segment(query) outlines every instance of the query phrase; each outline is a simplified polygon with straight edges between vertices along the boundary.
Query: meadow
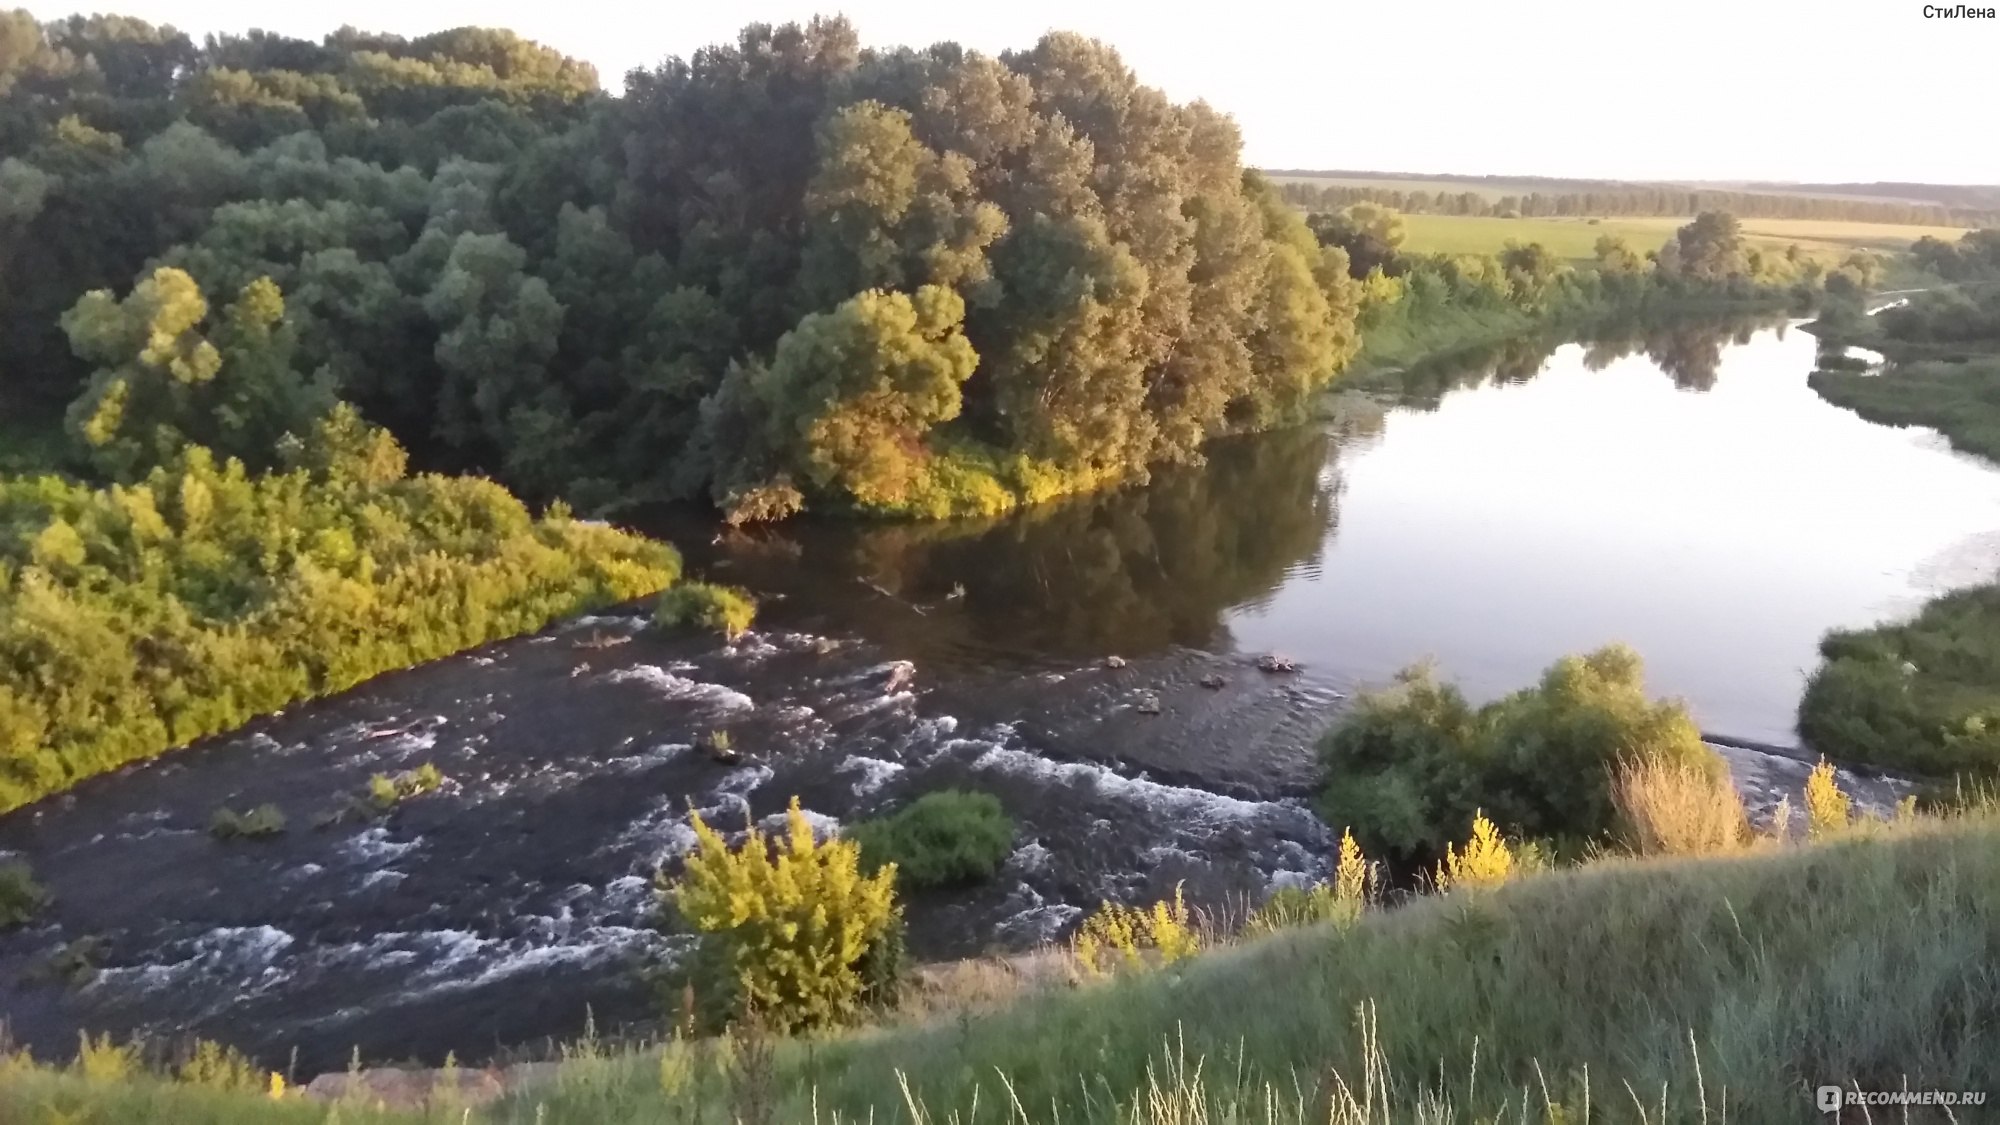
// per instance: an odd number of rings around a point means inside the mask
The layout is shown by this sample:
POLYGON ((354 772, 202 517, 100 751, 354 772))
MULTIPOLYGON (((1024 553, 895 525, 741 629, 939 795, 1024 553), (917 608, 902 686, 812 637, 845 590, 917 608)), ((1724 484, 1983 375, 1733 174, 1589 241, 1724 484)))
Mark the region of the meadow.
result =
MULTIPOLYGON (((1623 238, 1637 251, 1656 249, 1687 221, 1686 217, 1518 218, 1404 214, 1405 253, 1494 254, 1509 241, 1541 244, 1574 264, 1593 261, 1596 241, 1606 234, 1623 238)), ((1964 232, 1961 228, 1829 220, 1741 219, 1743 238, 1750 247, 1781 251, 1796 243, 1804 252, 1825 260, 1838 260, 1854 250, 1898 251, 1925 235, 1955 242, 1964 232)))

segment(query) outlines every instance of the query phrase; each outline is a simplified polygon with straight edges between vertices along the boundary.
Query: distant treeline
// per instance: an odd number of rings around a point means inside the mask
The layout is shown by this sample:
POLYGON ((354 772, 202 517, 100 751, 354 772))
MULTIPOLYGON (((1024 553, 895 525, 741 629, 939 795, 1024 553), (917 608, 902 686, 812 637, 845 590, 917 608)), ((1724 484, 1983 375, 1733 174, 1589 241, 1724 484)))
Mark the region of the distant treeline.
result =
POLYGON ((1335 210, 1360 202, 1381 204, 1405 213, 1498 217, 1683 216, 1719 210, 1744 218, 1836 220, 1919 225, 1988 226, 2000 221, 2000 213, 1912 203, 1657 186, 1608 184, 1592 190, 1511 194, 1496 199, 1477 191, 1426 191, 1367 186, 1287 182, 1280 185, 1282 199, 1305 210, 1335 210))

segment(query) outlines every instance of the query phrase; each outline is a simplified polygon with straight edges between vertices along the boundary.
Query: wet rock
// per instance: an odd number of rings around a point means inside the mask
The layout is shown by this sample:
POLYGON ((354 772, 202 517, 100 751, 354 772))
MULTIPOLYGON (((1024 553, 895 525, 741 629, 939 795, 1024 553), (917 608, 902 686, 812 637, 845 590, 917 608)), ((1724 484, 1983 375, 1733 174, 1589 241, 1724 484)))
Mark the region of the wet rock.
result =
POLYGON ((913 681, 916 671, 914 664, 907 661, 895 661, 890 665, 882 687, 883 694, 893 694, 902 690, 913 681))
POLYGON ((1108 669, 1121 669, 1127 666, 1127 661, 1119 655, 1109 655, 1103 661, 1103 666, 1108 669))
POLYGON ((631 640, 631 636, 627 634, 609 634, 594 630, 591 635, 573 642, 573 647, 584 649, 604 649, 627 643, 631 640))
POLYGON ((1278 653, 1265 653, 1256 658, 1255 665, 1259 670, 1269 673, 1296 673, 1299 669, 1298 665, 1288 657, 1278 653))
POLYGON ((1161 713, 1162 709, 1159 697, 1155 692, 1146 691, 1137 694, 1133 705, 1135 710, 1141 714, 1156 715, 1161 713))
POLYGON ((1213 690, 1219 690, 1227 686, 1230 682, 1229 678, 1218 673, 1206 675, 1198 681, 1201 687, 1213 690))

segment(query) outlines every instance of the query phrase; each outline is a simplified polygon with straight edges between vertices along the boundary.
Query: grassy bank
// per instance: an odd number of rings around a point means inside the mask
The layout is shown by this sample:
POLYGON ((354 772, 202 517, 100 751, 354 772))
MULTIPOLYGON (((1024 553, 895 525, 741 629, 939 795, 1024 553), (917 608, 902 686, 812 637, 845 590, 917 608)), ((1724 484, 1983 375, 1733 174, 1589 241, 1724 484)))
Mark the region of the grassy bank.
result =
MULTIPOLYGON (((1821 644, 1822 663, 1809 680, 1799 711, 1799 731, 1808 743, 1830 755, 1934 775, 2000 773, 2000 585, 1988 584, 1931 600, 1913 619, 1831 634, 1821 644)), ((2000 462, 2000 285, 1974 272, 1973 283, 1915 294, 1907 307, 1865 317, 1838 309, 1813 327, 1822 340, 1822 362, 1809 383, 1825 399, 1885 425, 1934 427, 1958 450, 2000 462), (1850 345, 1873 349, 1886 356, 1886 368, 1878 375, 1855 370, 1844 352, 1850 345)))
POLYGON ((1965 362, 1933 361, 1901 364, 1887 377, 1842 370, 1820 370, 1811 377, 1811 385, 1821 396, 1870 420, 1896 426, 1924 426, 1940 431, 1957 449, 2000 462, 2000 355, 1965 362))
MULTIPOLYGON (((804 1041, 721 1040, 624 1054, 584 1045, 548 1083, 468 1116, 457 1109, 393 1120, 598 1125, 646 1122, 967 1121, 1099 1122, 1292 1121, 1815 1121, 1814 1087, 2000 1089, 2000 1054, 1990 1041, 2000 998, 2000 824, 1981 814, 1876 826, 1812 845, 1774 845, 1703 860, 1614 860, 1370 913, 1350 929, 1308 928, 1223 948, 1174 967, 1070 987, 1055 985, 920 1022, 804 1041)), ((334 1120, 326 1109, 43 1071, 0 1083, 0 1120, 37 1122, 43 1106, 69 1107, 53 1120, 271 1122, 334 1120)), ((341 1122, 384 1120, 345 1107, 341 1122)))

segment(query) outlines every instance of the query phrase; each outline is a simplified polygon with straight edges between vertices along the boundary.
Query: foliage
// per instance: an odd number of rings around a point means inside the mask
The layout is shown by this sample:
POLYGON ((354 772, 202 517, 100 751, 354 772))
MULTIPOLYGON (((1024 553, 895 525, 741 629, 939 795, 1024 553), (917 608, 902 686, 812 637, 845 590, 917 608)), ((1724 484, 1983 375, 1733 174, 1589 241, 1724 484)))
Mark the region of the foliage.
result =
POLYGON ((267 1074, 238 1049, 210 1040, 202 1039, 196 1041, 185 1060, 175 1069, 175 1076, 179 1082, 209 1089, 237 1092, 255 1092, 268 1088, 267 1074))
POLYGON ((1640 660, 1630 649, 1614 645, 1582 657, 1566 657, 1548 668, 1539 684, 1474 710, 1455 687, 1439 683, 1428 666, 1407 669, 1391 691, 1365 697, 1321 741, 1321 815, 1331 824, 1351 829, 1364 849, 1374 855, 1429 866, 1443 858, 1457 831, 1483 810, 1505 835, 1516 838, 1607 838, 1619 825, 1612 792, 1612 768, 1622 757, 1678 763, 1711 777, 1724 770, 1681 704, 1647 699, 1640 660))
MULTIPOLYGON (((1350 931, 1287 932, 1199 957, 1170 973, 1123 973, 1090 988, 1039 988, 966 1018, 907 1022, 849 1035, 777 1043, 760 1070, 768 1121, 976 1120, 971 1106, 1014 1097, 1033 1121, 1171 1125, 1194 1121, 1318 1122, 1582 1122, 1639 1119, 1629 1082, 1650 1121, 1802 1121, 1812 1118, 1810 1081, 1869 1087, 1870 1058, 1894 1058, 1913 1088, 1992 1089, 2000 1066, 1975 1029, 2000 1000, 2000 982, 1977 970, 1994 933, 2000 862, 1992 820, 1920 821, 1836 847, 1808 846, 1747 853, 1728 862, 1611 860, 1507 884, 1468 903, 1420 897, 1409 905, 1368 914, 1350 931), (1342 1082, 1358 1104, 1369 1088, 1372 1116, 1341 1100, 1342 1082), (1856 1009, 1856 991, 1879 1000, 1856 1009)), ((743 1119, 722 1062, 740 1053, 693 1042, 673 1045, 673 1090, 663 1089, 661 1056, 637 1051, 569 1069, 545 1090, 495 1108, 505 1125, 618 1125, 665 1120, 722 1124, 743 1119)))
POLYGON ((1303 888, 1292 886, 1279 887, 1247 920, 1245 930, 1250 934, 1271 933, 1281 929, 1326 922, 1344 929, 1356 923, 1375 895, 1375 867, 1365 857, 1349 829, 1341 836, 1333 881, 1303 888))
POLYGON ((407 800, 437 791, 444 783, 444 775, 433 763, 425 762, 415 768, 392 775, 377 773, 371 775, 367 787, 366 802, 377 814, 386 813, 407 800))
POLYGON ((1693 767, 1684 762, 1642 758, 1622 761, 1615 766, 1612 795, 1619 815, 1621 840, 1632 853, 1643 856, 1696 855, 1722 853, 1741 847, 1750 836, 1745 811, 1732 781, 1724 774, 1693 767))
POLYGON ((1461 850, 1447 843, 1444 856, 1436 868, 1433 881, 1440 893, 1461 889, 1484 889, 1504 883, 1514 876, 1516 867, 1514 851, 1483 813, 1475 811, 1470 836, 1461 850))
POLYGON ((991 879, 1012 851, 1015 828, 998 799, 988 794, 946 789, 927 793, 890 815, 857 822, 843 832, 859 846, 864 870, 875 871, 892 864, 901 886, 917 888, 945 887, 991 879))
POLYGON ((1822 757, 1811 771, 1804 792, 1807 834, 1809 839, 1816 839, 1837 833, 1847 828, 1852 820, 1851 799, 1839 786, 1833 766, 1822 757))
POLYGON ((41 398, 76 398, 75 426, 102 472, 135 479, 187 439, 252 463, 338 396, 389 427, 427 467, 489 471, 536 499, 561 495, 588 509, 706 494, 736 519, 773 518, 808 504, 907 516, 991 512, 1196 459, 1210 436, 1285 419, 1353 354, 1354 288, 1273 189, 1242 168, 1235 124, 1203 104, 1174 105, 1105 44, 1062 32, 994 58, 957 45, 865 52, 845 19, 747 27, 735 40, 628 75, 625 98, 601 98, 590 67, 503 31, 467 27, 411 39, 344 29, 316 42, 259 32, 194 41, 136 20, 43 24, 17 15, 0 100, 0 370, 23 373, 41 398), (203 292, 233 304, 212 318, 203 292))
POLYGON ((243 813, 239 813, 226 807, 218 809, 210 820, 209 833, 219 841, 237 838, 252 839, 266 838, 282 834, 286 827, 286 819, 282 811, 275 804, 263 804, 243 813))
POLYGON ((855 1019, 864 993, 863 963, 872 949, 898 928, 899 912, 893 900, 894 865, 870 875, 860 874, 858 846, 836 838, 819 843, 794 797, 787 812, 787 832, 782 840, 770 840, 753 825, 741 847, 734 850, 696 813, 689 817, 699 844, 681 877, 666 890, 680 915, 704 935, 746 1012, 785 1031, 830 1026, 855 1019))
POLYGON ((1177 886, 1172 900, 1161 900, 1142 908, 1104 902, 1098 910, 1085 919, 1071 941, 1078 965, 1090 976, 1103 976, 1122 963, 1127 969, 1170 964, 1192 957, 1200 950, 1202 942, 1183 899, 1181 888, 1177 886))
POLYGON ((674 579, 679 562, 670 549, 558 514, 539 520, 489 481, 404 475, 402 452, 389 437, 340 407, 290 450, 291 468, 259 476, 193 446, 132 484, 98 489, 54 477, 0 480, 0 810, 15 808, 74 783, 305 699, 345 690, 373 675, 539 628, 554 619, 650 593, 674 579))
POLYGON ((754 620, 757 606, 754 597, 737 588, 700 582, 684 582, 663 591, 655 603, 654 622, 660 626, 670 628, 693 627, 719 632, 731 641, 747 630, 754 620))
MULTIPOLYGON (((1989 777, 2000 771, 2000 653, 2000 586, 1988 584, 1946 594, 1927 603, 1913 618, 1867 629, 1831 631, 1820 643, 1821 664, 1810 676, 1799 710, 1799 732, 1808 744, 1837 759, 1944 777, 1967 771, 1989 777)), ((1819 394, 1874 421, 1936 427, 1959 449, 2000 460, 2000 291, 1989 286, 1961 293, 1948 290, 1916 294, 1904 308, 1871 317, 1824 319, 1813 327, 1822 337, 1822 356, 1841 356, 1850 343, 1880 349, 1889 359, 1888 371, 1876 376, 1822 367, 1810 380, 1819 394)), ((2000 236, 1987 230, 1926 250, 1928 257, 1957 276, 2000 278, 2000 236)))
POLYGON ((0 864, 0 932, 26 925, 36 917, 49 901, 49 895, 33 878, 31 870, 23 863, 0 864))

